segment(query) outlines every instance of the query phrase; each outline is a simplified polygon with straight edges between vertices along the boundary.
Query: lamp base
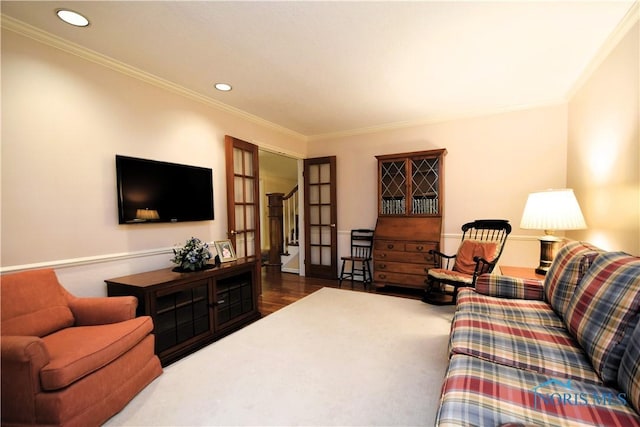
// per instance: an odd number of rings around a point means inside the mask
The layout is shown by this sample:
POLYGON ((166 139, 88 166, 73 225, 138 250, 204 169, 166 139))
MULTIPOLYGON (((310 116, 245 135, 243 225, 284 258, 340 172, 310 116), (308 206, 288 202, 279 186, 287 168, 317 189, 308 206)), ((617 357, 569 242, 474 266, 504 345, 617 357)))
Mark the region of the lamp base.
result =
POLYGON ((560 247, 561 239, 554 238, 550 238, 550 236, 545 236, 540 239, 540 264, 535 270, 536 273, 542 275, 546 275, 560 247))
POLYGON ((539 275, 546 275, 550 267, 551 266, 546 266, 540 265, 535 269, 535 273, 539 275))

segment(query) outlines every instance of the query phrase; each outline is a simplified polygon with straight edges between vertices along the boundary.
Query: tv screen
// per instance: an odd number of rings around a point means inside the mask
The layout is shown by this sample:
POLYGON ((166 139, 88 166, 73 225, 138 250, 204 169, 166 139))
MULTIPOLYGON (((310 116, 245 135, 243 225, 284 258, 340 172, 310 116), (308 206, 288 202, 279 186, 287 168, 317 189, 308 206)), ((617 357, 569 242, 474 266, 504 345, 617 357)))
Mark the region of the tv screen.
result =
POLYGON ((162 222, 201 221, 214 219, 212 169, 116 155, 117 194, 118 198, 119 224, 162 222))

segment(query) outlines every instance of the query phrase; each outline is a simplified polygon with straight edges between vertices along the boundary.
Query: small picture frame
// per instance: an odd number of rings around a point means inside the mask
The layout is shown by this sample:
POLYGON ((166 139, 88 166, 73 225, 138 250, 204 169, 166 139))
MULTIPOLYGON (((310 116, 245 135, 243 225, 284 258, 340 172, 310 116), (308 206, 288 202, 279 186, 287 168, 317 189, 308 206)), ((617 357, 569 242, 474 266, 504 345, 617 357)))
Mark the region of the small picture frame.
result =
POLYGON ((226 262, 236 260, 236 256, 231 240, 223 240, 221 241, 215 241, 215 247, 221 262, 226 262))

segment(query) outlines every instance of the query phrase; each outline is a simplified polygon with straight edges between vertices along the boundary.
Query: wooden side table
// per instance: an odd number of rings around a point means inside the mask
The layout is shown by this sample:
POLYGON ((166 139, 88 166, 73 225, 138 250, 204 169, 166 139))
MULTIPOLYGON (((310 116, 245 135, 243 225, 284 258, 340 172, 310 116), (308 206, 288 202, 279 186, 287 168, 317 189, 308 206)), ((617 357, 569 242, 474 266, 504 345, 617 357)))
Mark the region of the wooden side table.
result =
POLYGON ((531 279, 544 280, 545 276, 536 273, 534 268, 525 267, 505 266, 499 266, 502 275, 526 279, 531 279))

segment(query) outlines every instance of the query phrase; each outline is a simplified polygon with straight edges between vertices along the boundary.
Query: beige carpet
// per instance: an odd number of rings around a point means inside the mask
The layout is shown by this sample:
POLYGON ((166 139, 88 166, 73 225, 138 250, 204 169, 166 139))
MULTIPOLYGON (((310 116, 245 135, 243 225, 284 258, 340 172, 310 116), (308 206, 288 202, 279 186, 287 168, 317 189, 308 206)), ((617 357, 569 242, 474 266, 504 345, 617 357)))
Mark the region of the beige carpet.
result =
POLYGON ((416 300, 329 288, 323 289, 167 367, 162 375, 143 391, 121 412, 107 422, 109 426, 321 426, 329 425, 352 426, 433 426, 442 381, 447 363, 447 342, 453 307, 435 307, 416 300))

